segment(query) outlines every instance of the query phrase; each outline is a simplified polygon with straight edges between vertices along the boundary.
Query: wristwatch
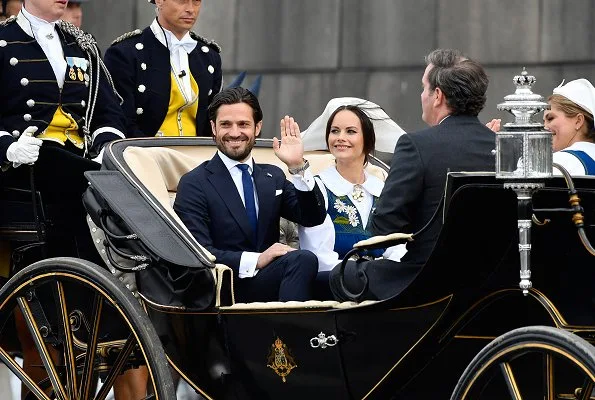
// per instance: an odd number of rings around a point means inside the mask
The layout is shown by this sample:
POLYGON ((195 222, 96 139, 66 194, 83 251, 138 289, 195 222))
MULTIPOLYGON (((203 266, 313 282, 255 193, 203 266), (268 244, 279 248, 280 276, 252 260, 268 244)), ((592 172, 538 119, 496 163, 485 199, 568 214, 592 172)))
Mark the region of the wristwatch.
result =
POLYGON ((304 171, 308 168, 309 168, 309 161, 305 159, 303 159, 303 164, 301 167, 292 169, 293 168, 288 168, 289 173, 293 175, 298 174, 304 171))

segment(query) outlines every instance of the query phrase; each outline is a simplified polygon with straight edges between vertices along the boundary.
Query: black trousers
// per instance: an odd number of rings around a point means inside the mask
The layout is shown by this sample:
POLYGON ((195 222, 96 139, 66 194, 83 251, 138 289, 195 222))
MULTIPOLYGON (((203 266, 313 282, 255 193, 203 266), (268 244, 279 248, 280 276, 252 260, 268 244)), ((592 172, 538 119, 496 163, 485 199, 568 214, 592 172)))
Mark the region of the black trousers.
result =
POLYGON ((314 282, 318 271, 318 259, 312 252, 305 250, 295 250, 277 258, 267 266, 263 268, 252 278, 236 279, 236 301, 241 302, 291 301, 304 301, 312 299, 314 282))

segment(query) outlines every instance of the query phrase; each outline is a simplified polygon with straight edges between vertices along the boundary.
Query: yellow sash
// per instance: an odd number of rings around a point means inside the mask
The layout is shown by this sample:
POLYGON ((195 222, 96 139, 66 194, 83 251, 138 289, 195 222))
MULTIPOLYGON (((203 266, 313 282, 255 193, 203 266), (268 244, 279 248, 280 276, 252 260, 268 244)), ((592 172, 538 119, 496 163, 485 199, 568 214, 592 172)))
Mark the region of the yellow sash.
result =
POLYGON ((198 95, 199 91, 198 84, 190 73, 190 79, 193 98, 186 100, 181 90, 173 73, 171 73, 171 85, 170 100, 167 114, 156 136, 196 136, 196 116, 198 108, 198 95))
POLYGON ((52 120, 44 132, 37 136, 37 138, 47 140, 54 141, 64 145, 68 140, 79 149, 84 149, 84 139, 79 135, 78 130, 79 128, 77 123, 70 114, 66 113, 60 105, 57 109, 52 120))

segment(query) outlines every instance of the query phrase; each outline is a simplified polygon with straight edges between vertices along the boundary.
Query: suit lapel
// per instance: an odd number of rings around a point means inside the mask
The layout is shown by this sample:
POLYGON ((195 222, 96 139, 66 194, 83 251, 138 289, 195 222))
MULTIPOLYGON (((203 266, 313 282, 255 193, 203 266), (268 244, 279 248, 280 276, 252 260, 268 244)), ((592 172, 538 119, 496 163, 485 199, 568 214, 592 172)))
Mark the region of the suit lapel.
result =
POLYGON ((252 238, 252 230, 249 223, 245 208, 234 182, 227 168, 218 155, 216 154, 207 165, 205 168, 211 172, 208 179, 222 199, 222 206, 226 206, 232 216, 240 227, 247 238, 252 238))
POLYGON ((261 244, 266 236, 266 232, 270 224, 275 197, 275 185, 274 180, 271 174, 267 174, 258 164, 254 163, 253 177, 258 197, 258 204, 259 208, 258 217, 258 233, 257 237, 259 249, 261 244))

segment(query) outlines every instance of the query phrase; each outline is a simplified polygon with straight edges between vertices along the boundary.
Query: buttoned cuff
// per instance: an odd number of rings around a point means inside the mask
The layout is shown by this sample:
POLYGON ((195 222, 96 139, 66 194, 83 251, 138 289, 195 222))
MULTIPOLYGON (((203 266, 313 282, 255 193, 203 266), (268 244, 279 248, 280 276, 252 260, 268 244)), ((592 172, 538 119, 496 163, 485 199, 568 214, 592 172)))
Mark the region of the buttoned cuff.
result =
POLYGON ((294 186, 297 190, 304 191, 311 191, 314 189, 315 183, 314 177, 312 173, 308 167, 302 174, 295 174, 291 176, 291 180, 294 186))
POLYGON ((260 253, 250 252, 243 252, 241 256, 239 269, 238 276, 241 279, 254 277, 258 272, 256 267, 260 253))

